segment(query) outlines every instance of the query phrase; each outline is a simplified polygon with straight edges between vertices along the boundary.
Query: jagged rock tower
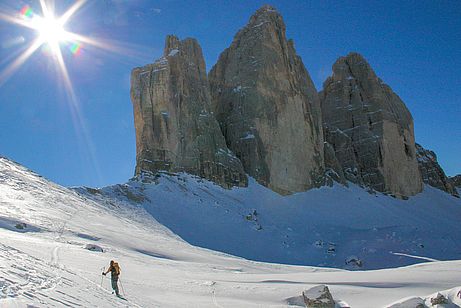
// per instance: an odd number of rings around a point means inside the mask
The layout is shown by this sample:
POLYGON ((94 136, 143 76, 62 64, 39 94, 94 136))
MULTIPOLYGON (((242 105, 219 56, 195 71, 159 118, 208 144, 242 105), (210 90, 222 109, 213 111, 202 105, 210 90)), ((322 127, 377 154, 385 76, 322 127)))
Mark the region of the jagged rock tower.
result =
POLYGON ((439 164, 435 152, 428 150, 424 148, 420 145, 416 143, 416 153, 420 172, 422 176, 423 182, 429 185, 444 191, 456 197, 459 197, 459 195, 454 184, 447 176, 439 164))
POLYGON ((220 125, 228 146, 242 161, 245 171, 260 183, 283 195, 304 190, 320 185, 319 177, 323 172, 323 138, 318 94, 302 61, 295 51, 293 41, 286 38, 285 25, 280 14, 273 7, 265 5, 250 18, 248 24, 236 34, 232 43, 220 56, 218 61, 209 74, 213 109, 220 125))
POLYGON ((164 56, 154 63, 133 70, 131 77, 131 95, 134 111, 137 153, 135 174, 139 174, 144 171, 156 172, 163 170, 175 172, 184 171, 213 181, 225 187, 234 186, 247 186, 247 179, 240 161, 227 147, 218 123, 211 112, 211 102, 205 65, 201 49, 196 39, 187 39, 180 41, 176 36, 167 36, 164 52, 164 56))
POLYGON ((320 94, 322 113, 326 141, 333 146, 336 156, 343 169, 344 175, 348 180, 368 186, 378 191, 392 194, 398 197, 404 197, 414 195, 422 191, 422 180, 417 161, 412 117, 405 105, 395 93, 377 77, 374 71, 363 57, 356 53, 352 53, 347 56, 339 58, 333 66, 333 75, 324 82, 323 90, 320 94))

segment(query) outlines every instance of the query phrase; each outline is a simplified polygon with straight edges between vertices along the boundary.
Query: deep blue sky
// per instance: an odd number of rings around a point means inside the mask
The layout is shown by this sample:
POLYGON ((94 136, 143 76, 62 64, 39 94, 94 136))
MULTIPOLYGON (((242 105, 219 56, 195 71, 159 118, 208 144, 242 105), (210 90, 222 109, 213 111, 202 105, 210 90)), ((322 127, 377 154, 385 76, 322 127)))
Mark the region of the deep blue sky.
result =
MULTIPOLYGON (((461 149, 461 1, 275 1, 206 1, 102 0, 88 2, 67 25, 68 30, 92 37, 101 37, 114 43, 110 51, 102 51, 84 45, 81 54, 75 57, 63 46, 63 53, 79 104, 79 111, 87 130, 86 138, 82 124, 73 120, 73 112, 64 87, 57 75, 54 62, 44 49, 39 50, 10 78, 0 86, 0 155, 6 156, 63 185, 101 186, 124 182, 133 175, 135 163, 135 139, 132 108, 129 95, 129 78, 131 69, 151 62, 162 55, 165 35, 174 33, 181 38, 194 37, 201 43, 208 69, 215 63, 221 51, 229 46, 235 33, 244 26, 253 12, 264 3, 271 3, 282 13, 286 24, 288 37, 293 38, 297 52, 302 58, 318 90, 331 71, 331 66, 339 56, 354 50, 364 55, 379 76, 403 99, 414 116, 416 140, 425 147, 436 151, 440 163, 449 176, 461 173, 460 153, 461 149)), ((0 21, 0 74, 34 38, 35 32, 0 21)), ((17 13, 24 4, 29 4, 35 12, 40 13, 39 1, 3 1, 0 5, 1 12, 17 13)), ((74 1, 57 1, 60 13, 74 1)))

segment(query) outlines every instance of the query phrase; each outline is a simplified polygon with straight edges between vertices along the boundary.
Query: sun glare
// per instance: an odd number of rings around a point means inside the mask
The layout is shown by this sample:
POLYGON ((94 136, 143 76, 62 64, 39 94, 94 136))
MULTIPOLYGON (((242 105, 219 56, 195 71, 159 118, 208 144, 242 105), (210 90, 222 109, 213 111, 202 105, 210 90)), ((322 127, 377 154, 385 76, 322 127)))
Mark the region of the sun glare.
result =
MULTIPOLYGON (((41 54, 45 56, 53 55, 49 59, 56 64, 59 81, 63 86, 68 98, 73 121, 78 137, 83 140, 96 170, 99 169, 95 156, 92 142, 84 120, 80 113, 80 109, 78 99, 73 87, 65 61, 71 56, 76 58, 82 54, 82 50, 89 47, 95 48, 112 53, 116 53, 130 56, 134 51, 115 41, 110 41, 100 37, 96 39, 72 32, 65 29, 71 22, 79 22, 74 20, 76 14, 85 4, 89 0, 74 0, 72 5, 61 15, 56 15, 55 8, 56 0, 36 0, 33 6, 25 5, 19 10, 6 10, 2 3, 0 7, 0 22, 6 22, 35 31, 37 35, 16 55, 7 61, 1 58, 0 65, 8 64, 0 70, 0 87, 22 66, 27 62, 30 57, 41 50, 41 46, 46 45, 50 48, 45 48, 41 54)), ((24 1, 16 1, 17 5, 24 1)))
POLYGON ((65 42, 68 38, 61 22, 53 17, 48 17, 44 18, 40 17, 36 17, 33 23, 34 27, 39 34, 39 39, 47 43, 51 46, 54 47, 64 40, 65 42))
MULTIPOLYGON (((89 0, 74 0, 72 5, 61 15, 56 15, 55 8, 55 4, 56 0, 36 0, 39 6, 24 5, 20 10, 6 12, 0 4, 0 21, 3 21, 33 30, 37 33, 36 38, 30 41, 24 50, 4 68, 0 72, 0 87, 11 76, 35 53, 40 50, 41 46, 46 45, 51 52, 52 57, 58 67, 70 93, 72 93, 71 84, 64 59, 67 59, 69 54, 76 58, 87 48, 96 48, 111 53, 115 53, 132 57, 136 56, 139 45, 135 47, 99 37, 96 39, 66 30, 66 27, 74 18, 76 14, 85 4, 89 0)), ((50 55, 50 53, 42 53, 45 55, 50 55)), ((142 60, 146 56, 142 54, 142 60)))
POLYGON ((41 14, 38 14, 31 6, 27 5, 23 6, 21 10, 15 14, 6 14, 0 10, 0 19, 15 24, 28 28, 37 32, 37 36, 23 52, 8 66, 2 71, 0 71, 0 85, 20 67, 32 55, 44 44, 48 45, 60 70, 69 92, 73 92, 71 88, 71 84, 64 61, 63 52, 64 51, 70 52, 74 56, 78 56, 82 48, 81 42, 85 39, 90 44, 94 44, 93 41, 85 37, 65 30, 65 24, 68 23, 75 13, 84 5, 87 0, 78 0, 61 16, 55 18, 54 5, 47 6, 47 0, 40 0, 41 14), (67 47, 62 51, 60 47, 67 47))

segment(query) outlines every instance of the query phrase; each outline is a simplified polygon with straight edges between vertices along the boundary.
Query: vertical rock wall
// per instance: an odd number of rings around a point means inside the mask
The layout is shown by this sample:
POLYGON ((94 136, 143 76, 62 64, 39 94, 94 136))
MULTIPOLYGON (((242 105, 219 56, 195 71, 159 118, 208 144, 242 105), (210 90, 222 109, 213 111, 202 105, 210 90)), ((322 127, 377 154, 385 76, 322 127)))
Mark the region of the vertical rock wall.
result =
POLYGON ((280 14, 271 6, 264 6, 251 17, 249 23, 237 33, 230 47, 221 54, 218 61, 209 74, 213 108, 229 148, 240 158, 246 172, 260 183, 282 194, 287 194, 308 189, 320 185, 320 178, 323 173, 323 139, 319 101, 317 92, 301 59, 296 53, 292 41, 286 40, 285 25, 280 14))
POLYGON ((209 89, 205 65, 201 49, 196 39, 186 39, 180 42, 176 36, 167 36, 163 57, 151 64, 133 70, 131 78, 131 95, 134 111, 137 155, 136 164, 136 174, 146 171, 155 172, 163 170, 174 172, 183 171, 206 178, 226 187, 233 186, 247 186, 247 179, 240 161, 227 147, 218 123, 212 113, 209 89))
POLYGON ((352 53, 337 60, 333 67, 333 75, 325 81, 323 90, 320 94, 322 113, 326 140, 334 147, 336 155, 348 180, 368 186, 378 191, 392 194, 401 197, 414 195, 422 191, 422 179, 417 164, 412 116, 404 104, 394 92, 378 78, 370 66, 362 56, 356 53, 352 53))

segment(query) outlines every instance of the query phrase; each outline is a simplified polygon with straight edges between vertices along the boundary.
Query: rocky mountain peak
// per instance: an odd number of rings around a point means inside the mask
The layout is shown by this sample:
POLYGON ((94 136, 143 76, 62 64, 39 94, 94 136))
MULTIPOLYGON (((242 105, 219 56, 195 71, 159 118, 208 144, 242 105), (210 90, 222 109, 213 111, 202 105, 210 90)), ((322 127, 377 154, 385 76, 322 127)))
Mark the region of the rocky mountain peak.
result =
POLYGON ((278 46, 285 41, 287 41, 285 31, 285 24, 282 17, 276 9, 269 5, 265 5, 257 10, 250 18, 246 26, 241 29, 235 36, 232 45, 238 45, 242 43, 241 38, 248 38, 247 47, 264 43, 278 44, 275 46, 278 46))
POLYGON ((338 59, 333 66, 333 75, 324 82, 323 90, 320 94, 322 111, 326 141, 332 145, 347 179, 362 184, 378 191, 385 192, 398 196, 404 197, 416 194, 422 190, 422 181, 417 162, 413 128, 413 118, 403 102, 391 89, 379 79, 364 57, 357 53, 352 53, 338 59))
POLYGON ((248 22, 235 36, 230 46, 222 52, 208 76, 200 45, 193 37, 181 40, 175 35, 166 36, 163 56, 152 64, 133 70, 131 95, 134 109, 137 146, 137 161, 136 174, 146 171, 184 171, 210 179, 224 186, 247 185, 246 173, 262 184, 282 194, 304 191, 336 180, 346 185, 348 180, 378 191, 404 198, 422 191, 424 181, 454 194, 457 190, 450 189, 447 178, 437 168, 435 155, 415 147, 412 115, 398 95, 380 79, 362 54, 354 52, 339 58, 332 66, 332 75, 324 82, 322 91, 318 93, 302 60, 296 53, 294 42, 286 37, 285 24, 281 15, 273 6, 264 5, 251 16, 248 22), (425 165, 420 162, 431 162, 425 165))
POLYGON ((333 74, 331 78, 334 78, 335 81, 339 80, 357 78, 364 79, 373 78, 377 78, 373 70, 364 57, 360 54, 356 52, 352 52, 345 56, 341 57, 332 65, 333 74))
POLYGON ((255 12, 250 18, 248 25, 250 27, 257 25, 261 23, 268 23, 272 21, 281 21, 281 23, 277 23, 274 25, 283 25, 284 28, 284 26, 283 19, 279 12, 277 11, 275 7, 265 4, 267 5, 264 5, 255 12))
POLYGON ((253 177, 260 183, 282 194, 303 191, 318 185, 319 174, 323 174, 323 147, 321 119, 318 94, 301 59, 296 53, 293 42, 287 41, 284 22, 280 14, 272 6, 263 6, 250 19, 247 25, 236 34, 232 43, 220 56, 218 62, 209 73, 213 108, 229 147, 241 160, 247 173, 253 177))
POLYGON ((173 35, 168 35, 165 40, 164 57, 172 57, 176 56, 180 51, 182 53, 180 58, 187 58, 191 60, 196 60, 199 62, 199 66, 203 64, 203 69, 205 68, 205 64, 203 60, 203 56, 201 46, 195 38, 186 38, 180 41, 177 36, 173 35))
POLYGON ((174 35, 167 35, 165 40, 164 55, 164 56, 168 56, 168 55, 171 51, 176 49, 179 50, 180 45, 180 41, 178 37, 174 35))
POLYGON ((265 4, 259 8, 255 13, 253 16, 256 15, 258 15, 270 13, 278 13, 277 9, 273 6, 269 4, 265 4))
POLYGON ((179 40, 176 36, 168 35, 165 41, 164 56, 153 63, 133 70, 131 78, 131 95, 134 111, 136 135, 136 148, 137 154, 136 175, 146 172, 156 173, 160 171, 177 172, 187 172, 213 181, 225 187, 236 186, 246 186, 247 179, 240 161, 227 147, 218 123, 211 111, 211 105, 209 87, 201 48, 196 39, 179 40))

